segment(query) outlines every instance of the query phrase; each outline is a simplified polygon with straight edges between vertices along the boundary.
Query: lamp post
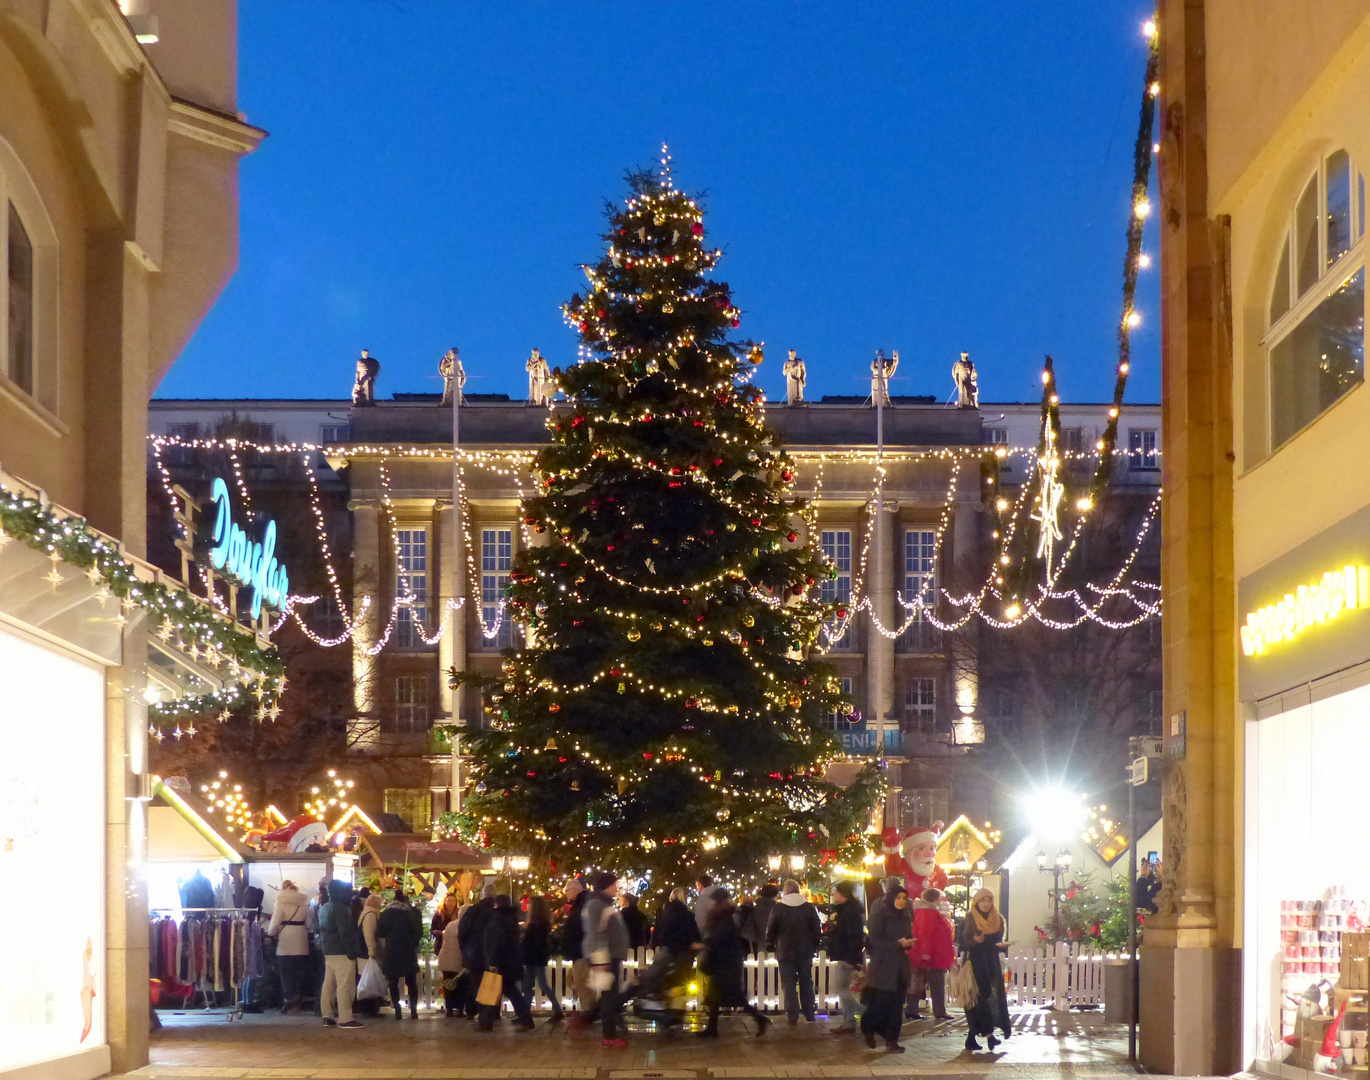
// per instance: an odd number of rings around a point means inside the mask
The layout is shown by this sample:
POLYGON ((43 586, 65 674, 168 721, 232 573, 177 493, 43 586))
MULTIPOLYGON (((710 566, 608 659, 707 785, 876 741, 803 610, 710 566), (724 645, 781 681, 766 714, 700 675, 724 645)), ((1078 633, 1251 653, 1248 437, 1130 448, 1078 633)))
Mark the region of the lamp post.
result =
MULTIPOLYGON (((1060 907, 1061 876, 1068 871, 1072 863, 1072 855, 1068 849, 1062 848, 1051 862, 1049 870, 1053 876, 1053 914, 1052 921, 1053 945, 1061 939, 1060 907)), ((1044 851, 1039 850, 1036 859, 1039 872, 1048 872, 1048 858, 1044 851)))
POLYGON ((768 868, 771 874, 779 874, 782 864, 782 856, 778 854, 770 854, 767 859, 768 868))

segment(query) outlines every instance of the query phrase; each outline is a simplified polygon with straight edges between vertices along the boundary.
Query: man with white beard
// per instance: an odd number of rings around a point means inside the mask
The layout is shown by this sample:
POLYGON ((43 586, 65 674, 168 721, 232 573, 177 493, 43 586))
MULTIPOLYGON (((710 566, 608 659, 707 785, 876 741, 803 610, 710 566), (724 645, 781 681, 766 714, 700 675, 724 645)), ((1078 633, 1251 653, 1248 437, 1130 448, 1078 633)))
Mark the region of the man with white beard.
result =
POLYGON ((896 828, 885 828, 882 838, 885 856, 886 875, 900 878, 911 896, 920 896, 928 888, 945 889, 947 882, 946 871, 936 865, 936 852, 938 837, 943 826, 943 822, 934 822, 930 827, 915 827, 901 838, 896 828))

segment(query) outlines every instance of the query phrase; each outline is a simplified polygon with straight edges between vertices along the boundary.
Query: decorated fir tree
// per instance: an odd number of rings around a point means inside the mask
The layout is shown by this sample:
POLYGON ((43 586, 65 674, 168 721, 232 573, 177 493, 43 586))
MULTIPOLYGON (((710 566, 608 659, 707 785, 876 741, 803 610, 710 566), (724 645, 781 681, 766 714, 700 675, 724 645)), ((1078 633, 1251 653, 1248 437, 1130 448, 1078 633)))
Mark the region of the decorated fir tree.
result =
POLYGON ((748 380, 760 349, 728 338, 740 315, 727 285, 708 276, 722 253, 706 248, 699 204, 673 187, 666 164, 659 174, 632 173, 627 205, 608 208, 607 250, 597 265, 584 267, 590 288, 563 307, 581 339, 580 362, 556 376, 569 406, 553 415, 551 444, 538 455, 541 493, 524 504, 524 526, 539 537, 516 558, 508 600, 510 615, 528 627, 530 644, 505 654, 502 681, 490 693, 503 721, 477 741, 475 812, 493 849, 530 854, 547 874, 594 865, 680 884, 698 868, 743 881, 765 875, 767 854, 806 854, 812 867, 830 858, 860 857, 865 818, 878 795, 879 777, 869 768, 847 789, 824 780, 825 766, 841 752, 822 718, 846 706, 831 670, 806 656, 823 620, 836 614, 817 599, 816 581, 830 573, 805 522, 807 506, 789 497, 794 468, 764 426, 759 392, 748 380))

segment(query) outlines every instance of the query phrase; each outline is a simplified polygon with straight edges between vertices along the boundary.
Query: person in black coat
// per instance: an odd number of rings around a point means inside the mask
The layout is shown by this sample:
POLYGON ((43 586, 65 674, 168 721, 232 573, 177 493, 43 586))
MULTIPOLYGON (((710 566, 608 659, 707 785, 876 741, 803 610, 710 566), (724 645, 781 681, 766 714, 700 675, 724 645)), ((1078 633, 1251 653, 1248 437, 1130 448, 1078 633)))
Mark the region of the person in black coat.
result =
POLYGON ((622 897, 621 910, 621 917, 628 932, 630 950, 634 951, 645 948, 651 927, 650 921, 638 906, 638 896, 626 892, 622 897))
POLYGON ((707 1026, 697 1034, 702 1038, 718 1038, 718 1020, 720 1009, 726 1007, 741 1009, 757 1022, 756 1037, 762 1037, 771 1022, 748 1000, 744 978, 744 967, 749 951, 737 925, 736 910, 726 890, 719 889, 705 924, 704 947, 699 969, 707 976, 705 1003, 709 1012, 707 1026))
POLYGON ((851 989, 851 981, 865 961, 865 919, 861 901, 857 898, 852 881, 841 881, 836 884, 834 891, 834 910, 827 927, 826 944, 828 959, 837 964, 833 982, 841 1007, 842 1023, 833 1030, 833 1034, 856 1035, 856 1017, 860 1010, 857 996, 851 989))
POLYGON ((423 935, 422 917, 402 890, 396 889, 394 900, 379 915, 376 926, 376 936, 381 944, 381 968, 388 981, 396 1019, 402 1018, 399 984, 402 978, 407 986, 411 1018, 418 1019, 418 958, 423 935))
POLYGON ((529 904, 527 922, 523 930, 522 943, 523 979, 521 989, 528 999, 530 1011, 535 990, 540 988, 551 1004, 552 1012, 551 1022, 556 1023, 565 1019, 561 1002, 548 982, 547 971, 551 950, 551 916, 549 903, 545 897, 533 896, 529 904))
POLYGON ((466 981, 465 1013, 469 1019, 475 1019, 480 1009, 476 1001, 480 980, 480 973, 486 969, 484 950, 484 934, 493 913, 495 902, 495 884, 489 883, 483 887, 481 899, 471 906, 459 919, 457 929, 463 964, 470 976, 466 981))
POLYGON ((996 1027, 1002 1030, 1004 1038, 1009 1038, 1011 1031, 1001 961, 1002 955, 1008 948, 1004 941, 1006 925, 996 907, 993 894, 989 889, 981 889, 974 897, 969 911, 960 929, 958 943, 969 961, 977 983, 978 999, 974 1006, 966 1009, 968 1033, 965 1044, 967 1050, 979 1051, 977 1036, 986 1035, 990 1051, 994 1050, 999 1041, 994 1034, 996 1027))
POLYGON ((669 901, 662 907, 652 932, 653 962, 642 977, 640 995, 646 997, 658 997, 665 980, 680 964, 690 962, 700 938, 696 919, 686 903, 687 893, 684 888, 676 888, 671 892, 669 901))
MULTIPOLYGON (((502 995, 512 1003, 516 1016, 514 1028, 530 1031, 534 1025, 526 998, 520 988, 520 981, 523 976, 524 968, 518 916, 507 893, 494 897, 490 916, 484 928, 482 953, 485 972, 497 972, 502 978, 502 995)), ((479 1029, 483 1031, 492 1031, 501 1006, 497 1004, 481 1006, 479 1029)))
POLYGON ((784 1000, 784 1006, 791 1025, 797 1024, 800 1011, 808 1022, 816 1021, 816 1004, 813 977, 813 960, 820 944, 821 926, 817 910, 801 893, 798 882, 792 879, 786 881, 781 899, 772 910, 766 932, 766 947, 776 955, 784 1000))

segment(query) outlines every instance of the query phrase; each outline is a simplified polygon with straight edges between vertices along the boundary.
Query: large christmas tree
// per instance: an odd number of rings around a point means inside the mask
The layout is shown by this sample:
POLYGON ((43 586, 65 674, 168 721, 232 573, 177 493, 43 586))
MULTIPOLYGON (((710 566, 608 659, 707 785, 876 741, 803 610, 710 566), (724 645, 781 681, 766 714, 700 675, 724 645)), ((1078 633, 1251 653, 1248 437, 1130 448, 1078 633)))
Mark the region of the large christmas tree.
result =
POLYGON ((795 471, 763 422, 759 391, 747 381, 760 349, 728 338, 740 315, 726 284, 707 277, 722 253, 705 248, 701 208, 673 186, 665 163, 660 173, 631 173, 627 205, 608 208, 607 252, 586 274, 590 289, 563 307, 581 339, 581 362, 556 376, 570 407, 554 414, 551 444, 538 455, 541 493, 524 504, 524 525, 549 541, 520 551, 511 575, 509 613, 530 629, 529 646, 505 654, 503 682, 492 689, 503 722, 478 740, 475 810, 493 849, 530 854, 547 873, 595 865, 680 884, 698 868, 739 881, 764 876, 768 854, 859 859, 866 816, 881 784, 871 768, 845 789, 823 779, 826 765, 841 753, 822 718, 847 706, 828 667, 806 657, 823 620, 839 614, 817 599, 816 580, 831 573, 805 525, 806 505, 788 497, 795 471))

